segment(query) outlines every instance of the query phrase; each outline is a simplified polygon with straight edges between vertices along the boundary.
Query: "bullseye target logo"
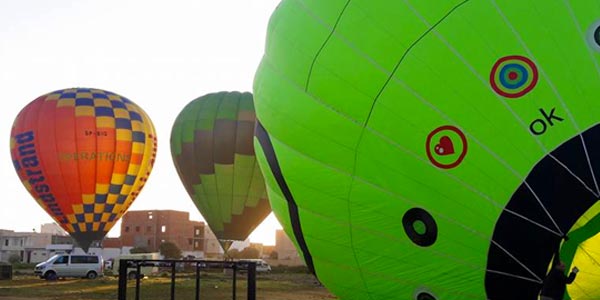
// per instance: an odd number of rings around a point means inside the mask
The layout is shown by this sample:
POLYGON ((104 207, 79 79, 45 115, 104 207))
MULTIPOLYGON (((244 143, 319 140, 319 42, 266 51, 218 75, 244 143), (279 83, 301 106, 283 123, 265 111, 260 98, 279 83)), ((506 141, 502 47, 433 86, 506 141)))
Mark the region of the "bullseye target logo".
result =
POLYGON ((457 167, 464 159, 467 153, 467 140, 463 132, 454 126, 447 125, 437 128, 428 135, 426 143, 426 149, 427 155, 432 164, 443 169, 449 169, 457 167))
POLYGON ((523 96, 532 90, 536 85, 538 81, 538 70, 535 64, 528 58, 521 56, 507 56, 498 60, 493 67, 490 76, 490 82, 492 87, 495 92, 504 97, 511 98, 518 98, 523 96))

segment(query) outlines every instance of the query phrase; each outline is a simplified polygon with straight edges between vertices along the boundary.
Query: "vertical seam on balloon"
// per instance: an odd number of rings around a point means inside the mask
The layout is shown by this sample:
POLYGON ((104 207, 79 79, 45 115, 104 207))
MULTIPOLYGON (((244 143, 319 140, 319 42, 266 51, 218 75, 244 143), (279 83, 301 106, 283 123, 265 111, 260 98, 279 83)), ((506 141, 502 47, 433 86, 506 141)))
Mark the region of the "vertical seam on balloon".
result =
MULTIPOLYGON (((58 130, 56 120, 57 120, 56 115, 56 107, 52 111, 54 122, 52 122, 53 129, 52 132, 53 136, 51 137, 56 141, 54 144, 54 150, 57 156, 58 156, 58 142, 56 138, 56 133, 58 130)), ((59 160, 58 165, 58 169, 60 176, 60 184, 63 191, 61 194, 63 194, 63 196, 69 197, 69 192, 68 192, 66 187, 64 174, 63 170, 62 165, 59 160)), ((43 163, 40 159, 40 168, 44 169, 42 165, 43 165, 43 163)), ((41 119, 38 114, 37 118, 39 121, 43 120, 41 119)), ((65 212, 65 219, 67 218, 67 214, 65 212)), ((71 234, 72 232, 67 231, 67 233, 71 234)), ((73 120, 75 120, 75 118, 73 115, 73 120)), ((68 204, 72 207, 72 206, 71 203, 68 204)), ((73 111, 73 114, 75 114, 75 111, 73 111)), ((77 149, 75 149, 75 152, 77 152, 77 149)), ((36 132, 38 131, 36 127, 36 132)), ((55 101, 59 101, 58 99, 55 101)), ((46 101, 45 98, 44 101, 46 101)), ((61 209, 63 209, 62 206, 61 209)), ((75 227, 74 224, 73 227, 75 227)))
MULTIPOLYGON (((197 155, 197 147, 196 132, 200 130, 200 126, 199 123, 203 120, 201 117, 202 109, 205 104, 211 101, 211 99, 215 95, 207 95, 205 100, 198 98, 192 101, 189 105, 193 113, 195 108, 195 114, 188 120, 193 122, 192 130, 191 151, 193 161, 189 162, 190 163, 200 164, 201 160, 197 155), (198 101, 198 109, 192 106, 195 101, 198 101)), ((208 200, 208 194, 206 188, 206 182, 202 182, 200 169, 194 168, 195 174, 191 175, 200 177, 201 187, 204 197, 205 206, 208 211, 203 213, 210 217, 203 216, 206 220, 208 224, 214 224, 214 217, 211 216, 211 212, 214 212, 215 210, 208 200)), ((197 208, 202 206, 202 199, 201 195, 196 195, 196 198, 192 200, 197 208)), ((182 143, 184 138, 184 128, 181 132, 182 138, 181 136, 182 143)), ((213 171, 214 169, 214 156, 210 156, 213 157, 213 161, 208 163, 213 163, 213 171)), ((214 131, 214 122, 212 123, 213 128, 210 132, 214 131)), ((192 183, 192 189, 195 189, 194 185, 192 183)), ((202 151, 201 147, 199 147, 201 152, 202 151)))
POLYGON ((457 9, 471 0, 465 0, 458 4, 447 12, 443 17, 431 26, 410 45, 404 52, 397 63, 392 70, 376 96, 374 98, 372 104, 363 126, 366 127, 370 119, 371 115, 378 100, 381 95, 389 83, 392 79, 405 58, 412 49, 414 47, 426 36, 432 31, 457 9))
MULTIPOLYGON (((233 95, 237 94, 237 101, 235 110, 235 114, 233 122, 235 128, 233 134, 234 134, 233 145, 232 171, 231 178, 232 176, 231 185, 231 193, 232 197, 228 200, 232 203, 230 203, 230 209, 229 214, 232 219, 229 221, 232 222, 233 220, 233 213, 236 194, 235 193, 236 174, 235 169, 239 166, 235 163, 237 152, 238 135, 239 123, 239 116, 241 104, 242 97, 241 93, 231 93, 228 95, 233 95)), ((246 202, 246 199, 244 199, 244 207, 246 202)))
MULTIPOLYGON (((117 149, 118 135, 118 129, 116 123, 117 117, 114 112, 114 108, 112 108, 113 112, 113 121, 115 122, 114 131, 113 147, 115 155, 114 156, 115 159, 113 161, 110 174, 112 174, 108 183, 108 190, 106 196, 105 203, 104 201, 104 206, 106 206, 109 197, 111 193, 110 189, 112 185, 113 179, 116 175, 114 171, 115 169, 115 165, 118 161, 117 157, 118 157, 117 149)), ((130 161, 129 165, 131 163, 133 146, 132 148, 131 146, 129 155, 130 161)), ((117 220, 113 220, 113 222, 108 221, 104 223, 107 224, 112 223, 113 227, 117 220)), ((119 196, 123 187, 123 184, 121 184, 118 192, 119 196)), ((94 215, 95 213, 95 206, 99 204, 94 202, 94 215)), ((105 224, 104 232, 108 232, 105 224)), ((127 176, 127 171, 125 171, 125 176, 127 176)), ((101 219, 99 224, 103 223, 101 219)), ((123 98, 120 95, 119 98, 123 98)), ((93 93, 92 96, 93 99, 93 93)), ((133 136, 133 131, 132 134, 133 136)))
MULTIPOLYGON (((123 207, 135 199, 128 201, 136 191, 134 189, 135 182, 139 179, 139 173, 142 168, 140 161, 140 170, 131 184, 130 190, 126 198, 119 211, 115 211, 113 206, 113 211, 111 211, 111 214, 120 215, 125 208, 123 207)), ((131 124, 131 136, 132 134, 130 152, 129 158, 132 159, 133 149, 133 125, 131 124)), ((117 136, 116 119, 115 115, 115 162, 116 160, 116 146, 117 136)), ((131 110, 129 110, 125 105, 125 111, 126 109, 129 117, 129 122, 131 123, 131 110)), ((107 196, 106 203, 108 203, 108 195, 110 195, 110 187, 112 184, 112 175, 111 177, 111 181, 109 184, 109 190, 107 196)), ((123 188, 123 185, 121 185, 115 204, 116 205, 119 197, 123 188)), ((125 177, 124 181, 126 180, 131 162, 127 167, 127 169, 125 172, 125 177)), ((119 99, 123 104, 125 103, 119 94, 119 99)), ((144 114, 140 111, 140 115, 144 120, 144 114)), ((111 223, 115 224, 117 220, 115 218, 111 223)), ((145 130, 145 123, 144 125, 144 132, 145 130)), ((110 221, 105 222, 108 224, 110 221)), ((114 169, 114 163, 113 165, 113 171, 114 169)), ((106 92, 103 93, 107 94, 106 92)))
POLYGON ((352 220, 351 197, 352 191, 355 185, 354 186, 356 163, 356 159, 353 167, 352 178, 349 190, 346 199, 346 203, 348 215, 348 228, 351 250, 352 248, 352 253, 364 287, 366 292, 369 297, 369 299, 373 299, 367 281, 364 276, 363 269, 356 253, 358 249, 355 249, 353 233, 353 225, 351 221, 352 220))
MULTIPOLYGON (((98 168, 97 161, 93 161, 95 162, 90 162, 94 169, 94 178, 85 178, 85 176, 81 176, 81 171, 80 174, 80 184, 82 184, 82 180, 91 180, 94 182, 93 189, 93 197, 95 198, 97 192, 98 172, 98 168)), ((96 114, 93 101, 91 108, 93 111, 93 128, 91 128, 92 134, 90 140, 93 140, 94 146, 94 152, 98 153, 97 152, 98 143, 96 137, 97 131, 96 114)), ((84 219, 82 223, 84 224, 84 230, 78 229, 80 230, 75 232, 79 237, 76 239, 81 239, 89 233, 87 229, 87 222, 85 219, 85 210, 83 211, 84 219)), ((77 105, 77 94, 78 88, 74 88, 75 96, 75 113, 75 135, 77 138, 77 131, 82 129, 85 130, 84 128, 78 128, 76 109, 77 105)), ((79 156, 80 150, 80 140, 76 138, 75 140, 76 148, 76 152, 79 156)), ((77 166, 80 171, 82 166, 80 165, 81 159, 77 159, 77 166)), ((80 196, 83 204, 83 192, 80 196)), ((77 226, 80 226, 79 221, 77 226)), ((94 241, 89 241, 90 244, 94 241)), ((87 244, 88 250, 90 245, 88 245, 87 244)), ((86 243, 87 239, 90 237, 86 237, 86 243)))
MULTIPOLYGON (((246 190, 245 196, 241 196, 243 200, 243 203, 242 210, 245 210, 246 205, 248 201, 249 196, 249 192, 252 180, 252 177, 253 173, 251 173, 246 190)), ((245 94, 246 93, 240 93, 239 97, 238 108, 236 118, 236 130, 238 126, 240 121, 239 119, 239 115, 241 110, 242 101, 245 99, 243 98, 245 94)), ((236 131, 236 142, 234 154, 234 175, 235 173, 235 154, 237 150, 237 129, 236 131)), ((232 193, 234 197, 232 198, 238 197, 237 195, 233 194, 233 190, 232 193)), ((232 207, 232 213, 233 211, 233 205, 232 207)), ((235 186, 235 181, 234 183, 234 188, 235 186)))
MULTIPOLYGON (((246 190, 244 203, 244 207, 243 209, 245 210, 246 205, 250 196, 250 192, 255 176, 255 169, 257 165, 256 154, 254 150, 253 149, 254 152, 252 169, 249 182, 246 190)), ((250 98, 250 102, 252 103, 252 112, 256 113, 255 112, 253 95, 250 93, 248 93, 250 98)), ((260 200, 260 196, 257 202, 257 207, 260 200)), ((256 123, 256 117, 254 119, 254 123, 256 123)), ((250 142, 253 143, 252 139, 250 142)), ((252 147, 254 149, 253 144, 252 147)), ((253 115, 256 116, 255 114, 253 115)))
MULTIPOLYGON (((180 138, 182 146, 181 153, 183 163, 187 163, 184 160, 183 151, 185 128, 184 123, 187 121, 194 124, 191 127, 192 135, 190 143, 191 147, 191 153, 192 159, 189 163, 197 165, 200 160, 200 158, 196 156, 196 148, 197 144, 196 137, 196 131, 199 130, 199 123, 202 119, 200 117, 201 108, 206 100, 202 100, 197 98, 184 107, 180 114, 184 114, 186 109, 192 110, 189 115, 193 116, 185 120, 184 117, 188 117, 188 114, 181 116, 181 123, 180 138), (196 108, 194 104, 197 100, 199 108, 196 108), (195 111, 195 115, 191 113, 195 111)), ((194 193, 194 196, 190 195, 193 203, 197 209, 201 211, 200 209, 202 201, 198 201, 203 197, 197 192, 193 182, 190 186, 194 193)), ((205 184, 200 177, 199 179, 202 191, 204 194, 204 199, 208 199, 205 184)), ((192 176, 201 176, 199 169, 195 167, 192 176)), ((208 212, 212 211, 211 207, 206 200, 206 208, 208 212)), ((208 217, 203 216, 207 223, 211 223, 208 217)), ((178 115, 176 122, 180 119, 178 115)), ((183 182, 185 178, 181 178, 183 182)))
MULTIPOLYGON (((68 192, 67 191, 66 180, 65 180, 61 162, 60 161, 58 151, 58 144, 55 140, 54 145, 54 150, 57 157, 59 170, 60 178, 60 182, 62 186, 62 190, 66 192, 66 196, 68 197, 70 193, 68 192)), ((57 112, 55 108, 52 112, 53 113, 53 117, 54 119, 52 123, 54 128, 54 138, 56 138, 56 133, 58 130, 56 122, 57 118, 56 114, 57 112)), ((65 215, 64 210, 61 206, 61 210, 63 210, 63 214, 65 219, 67 218, 66 213, 65 215)), ((58 102, 60 100, 56 100, 58 104, 58 102)), ((41 120, 41 117, 37 119, 41 120)), ((36 131, 37 133, 37 129, 36 127, 36 131)), ((41 165, 41 161, 40 159, 40 163, 41 165)), ((62 224, 61 227, 63 227, 62 224)), ((42 169, 43 171, 43 166, 42 169)))
POLYGON ((221 205, 221 201, 219 195, 219 189, 217 171, 217 167, 216 163, 214 159, 215 155, 214 154, 216 150, 216 143, 217 139, 215 135, 215 131, 217 123, 219 116, 219 112, 223 101, 224 95, 214 94, 213 97, 215 97, 218 103, 216 109, 215 113, 215 117, 213 120, 213 133, 212 144, 213 142, 212 150, 213 164, 215 180, 216 202, 218 206, 217 214, 220 223, 223 228, 222 231, 224 234, 224 226, 223 209, 221 205))
POLYGON ((316 53, 311 63, 307 77, 305 87, 305 91, 309 91, 308 90, 313 69, 313 68, 321 53, 331 38, 333 36, 340 21, 351 1, 352 0, 347 0, 347 1, 342 9, 339 14, 334 25, 333 26, 329 34, 321 46, 316 53))
MULTIPOLYGON (((94 152, 98 154, 98 125, 97 120, 98 122, 98 117, 96 114, 96 107, 93 95, 92 96, 92 107, 91 107, 94 112, 94 120, 93 124, 94 124, 93 132, 90 139, 94 141, 94 152)), ((102 170, 100 170, 99 166, 99 162, 96 158, 95 160, 90 162, 94 164, 95 171, 94 188, 93 210, 95 209, 96 203, 96 197, 98 194, 98 190, 99 176, 102 170)), ((86 233, 93 231, 93 227, 91 231, 87 231, 87 227, 86 229, 86 233)), ((116 161, 116 153, 114 153, 114 158, 116 161)), ((88 221, 84 220, 87 226, 88 221)), ((85 217, 85 208, 84 210, 84 219, 85 217)), ((92 225, 93 223, 93 217, 92 219, 92 225)), ((93 243, 93 239, 90 243, 93 243)), ((110 188, 110 182, 109 185, 110 188)), ((116 130, 115 133, 116 135, 116 130)), ((114 152, 114 147, 113 150, 114 152)))
MULTIPOLYGON (((135 175, 134 183, 133 181, 130 191, 121 207, 115 214, 120 217, 125 214, 126 211, 139 195, 138 192, 143 186, 145 183, 142 181, 144 174, 142 173, 147 171, 143 169, 144 163, 148 158, 146 151, 148 143, 148 138, 146 134, 148 128, 146 123, 147 119, 145 114, 140 110, 135 112, 139 114, 143 121, 141 121, 144 134, 144 140, 142 156, 138 169, 138 171, 135 175)), ((133 126, 132 128, 132 144, 133 142, 133 126)))
POLYGON ((294 235, 303 255, 309 271, 317 277, 316 271, 314 267, 313 259, 303 234, 299 213, 299 209, 283 175, 272 143, 269 134, 257 118, 256 125, 256 136, 259 142, 262 147, 270 169, 288 205, 288 211, 294 235))
MULTIPOLYGON (((248 188, 248 198, 251 188, 252 186, 253 188, 253 183, 256 181, 263 181, 263 188, 262 190, 266 192, 264 187, 265 183, 264 182, 264 178, 262 178, 262 174, 259 169, 258 172, 258 176, 257 174, 258 162, 256 158, 256 156, 254 156, 254 161, 253 161, 251 177, 250 182, 248 188)), ((258 207, 261 201, 268 201, 268 199, 262 200, 260 199, 264 199, 260 196, 263 196, 258 194, 254 196, 258 199, 255 206, 252 206, 252 208, 258 207)))
POLYGON ((130 194, 127 196, 126 201, 121 208, 121 211, 116 215, 122 216, 124 213, 132 204, 137 198, 141 190, 147 182, 141 181, 142 177, 146 176, 145 181, 146 180, 150 177, 145 174, 151 170, 152 166, 151 160, 153 159, 154 147, 154 140, 149 139, 147 135, 149 131, 156 135, 153 125, 149 117, 142 108, 131 102, 130 102, 133 107, 133 110, 139 114, 142 120, 141 122, 143 127, 144 139, 144 144, 142 158, 133 184, 132 185, 130 194))
MULTIPOLYGON (((360 277, 362 280, 362 284, 369 299, 373 299, 362 269, 361 265, 356 253, 356 249, 354 248, 353 227, 352 220, 351 198, 352 190, 354 186, 355 177, 358 154, 358 146, 361 142, 363 137, 365 128, 368 121, 368 116, 364 126, 362 126, 361 133, 358 139, 356 148, 355 149, 354 162, 352 168, 351 182, 346 199, 346 204, 348 216, 348 231, 352 252, 360 277)), ((335 32, 340 21, 350 3, 350 0, 348 0, 339 15, 326 40, 316 54, 311 64, 305 88, 306 93, 308 90, 311 76, 314 65, 320 54, 335 32)))
MULTIPOLYGON (((563 0, 563 2, 567 7, 570 15, 582 39, 585 42, 586 36, 580 25, 576 20, 576 17, 572 7, 568 1, 563 0)), ((592 171, 592 175, 596 186, 596 190, 600 195, 600 189, 597 182, 593 168, 590 161, 589 155, 587 152, 587 146, 583 137, 581 137, 588 162, 592 171)), ((600 78, 600 67, 597 60, 593 57, 593 50, 589 47, 587 47, 588 53, 592 62, 594 63, 598 75, 600 78)))

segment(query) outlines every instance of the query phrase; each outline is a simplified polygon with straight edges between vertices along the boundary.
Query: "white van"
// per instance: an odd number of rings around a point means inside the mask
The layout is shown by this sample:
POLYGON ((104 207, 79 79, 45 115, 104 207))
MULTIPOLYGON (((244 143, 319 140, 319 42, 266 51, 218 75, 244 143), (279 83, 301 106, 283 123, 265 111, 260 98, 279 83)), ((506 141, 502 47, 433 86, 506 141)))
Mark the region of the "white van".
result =
POLYGON ((240 262, 254 262, 256 265, 256 272, 267 272, 267 273, 271 271, 271 267, 267 262, 262 259, 240 259, 240 262))
POLYGON ((34 273, 41 278, 48 280, 55 280, 61 277, 75 277, 93 279, 103 275, 104 262, 101 256, 97 255, 86 255, 64 254, 58 254, 53 256, 44 262, 40 263, 35 266, 34 273))
MULTIPOLYGON (((119 275, 120 260, 123 259, 148 260, 160 260, 160 253, 156 252, 157 253, 142 253, 122 255, 117 257, 113 259, 110 268, 111 274, 115 276, 119 275)), ((145 276, 158 273, 159 271, 158 267, 154 266, 145 266, 140 269, 141 274, 140 275, 142 279, 145 276)), ((128 268, 127 277, 129 279, 134 279, 138 276, 135 268, 131 267, 132 268, 128 268)))

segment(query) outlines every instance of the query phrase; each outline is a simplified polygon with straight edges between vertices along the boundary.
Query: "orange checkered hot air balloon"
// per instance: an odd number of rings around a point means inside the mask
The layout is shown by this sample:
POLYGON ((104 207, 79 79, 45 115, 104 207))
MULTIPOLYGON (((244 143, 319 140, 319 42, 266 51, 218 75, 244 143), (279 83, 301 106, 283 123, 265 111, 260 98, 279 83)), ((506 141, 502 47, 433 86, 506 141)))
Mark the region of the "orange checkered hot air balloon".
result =
POLYGON ((86 88, 71 88, 48 93, 29 103, 18 115, 13 124, 10 147, 14 166, 22 182, 33 197, 63 229, 67 231, 86 252, 94 241, 102 240, 115 223, 126 211, 138 195, 149 175, 156 155, 156 135, 152 122, 141 108, 126 98, 105 90, 86 88))

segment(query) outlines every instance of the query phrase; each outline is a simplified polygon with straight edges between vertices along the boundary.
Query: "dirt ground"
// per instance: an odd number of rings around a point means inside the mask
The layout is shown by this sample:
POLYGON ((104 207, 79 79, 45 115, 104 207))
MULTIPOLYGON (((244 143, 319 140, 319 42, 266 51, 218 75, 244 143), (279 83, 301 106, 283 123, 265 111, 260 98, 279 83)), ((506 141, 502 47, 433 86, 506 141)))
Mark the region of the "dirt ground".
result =
MULTIPOLYGON (((80 279, 63 279, 56 281, 46 281, 33 276, 16 276, 11 280, 0 281, 0 300, 23 300, 27 299, 48 300, 117 300, 118 288, 118 278, 108 276, 94 280, 80 279)), ((302 273, 285 273, 275 274, 260 274, 257 278, 256 300, 332 300, 337 299, 310 274, 302 273)), ((231 277, 222 273, 211 273, 201 275, 200 299, 227 300, 232 299, 233 287, 231 277)), ((159 300, 170 299, 171 276, 153 277, 143 279, 140 286, 140 300, 159 300)), ((183 276, 176 279, 176 287, 175 299, 187 300, 195 297, 195 278, 191 276, 183 276)), ((236 299, 246 299, 247 291, 247 283, 244 277, 236 279, 236 299)), ((135 299, 135 281, 128 281, 127 299, 135 299)))

